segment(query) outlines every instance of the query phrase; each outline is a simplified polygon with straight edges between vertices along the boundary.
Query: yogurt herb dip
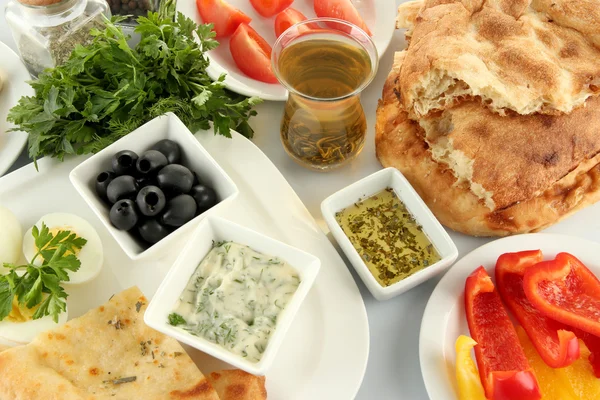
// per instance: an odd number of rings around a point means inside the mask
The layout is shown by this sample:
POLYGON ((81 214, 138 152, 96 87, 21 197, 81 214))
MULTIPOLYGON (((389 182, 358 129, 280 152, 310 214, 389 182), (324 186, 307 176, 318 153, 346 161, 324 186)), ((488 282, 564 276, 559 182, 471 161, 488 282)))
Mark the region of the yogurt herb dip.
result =
POLYGON ((278 318, 289 302, 300 284, 300 278, 297 272, 283 260, 260 253, 244 245, 232 242, 224 242, 216 244, 199 265, 189 281, 173 313, 169 317, 169 323, 178 326, 191 334, 207 339, 252 362, 259 362, 276 327, 278 318))

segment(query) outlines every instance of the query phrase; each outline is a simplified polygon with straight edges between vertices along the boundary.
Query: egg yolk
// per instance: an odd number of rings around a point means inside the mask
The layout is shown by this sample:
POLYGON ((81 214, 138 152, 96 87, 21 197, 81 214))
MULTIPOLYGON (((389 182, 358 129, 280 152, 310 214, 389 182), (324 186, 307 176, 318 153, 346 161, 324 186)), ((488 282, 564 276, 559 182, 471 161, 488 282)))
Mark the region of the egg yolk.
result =
POLYGON ((33 319, 33 316, 39 306, 39 305, 32 307, 34 308, 29 308, 24 304, 20 306, 16 297, 13 297, 12 310, 6 318, 6 320, 16 323, 20 323, 29 321, 33 319))
MULTIPOLYGON (((54 236, 56 236, 58 232, 63 231, 69 231, 77 235, 77 234, 73 228, 69 226, 63 226, 61 227, 55 227, 49 228, 49 232, 54 236)), ((71 254, 78 255, 80 251, 81 250, 76 248, 74 252, 67 250, 64 255, 66 256, 71 254)), ((55 250, 57 246, 50 248, 49 249, 47 244, 42 250, 48 249, 49 250, 55 250)), ((36 246, 36 251, 40 250, 39 249, 38 250, 36 246)))

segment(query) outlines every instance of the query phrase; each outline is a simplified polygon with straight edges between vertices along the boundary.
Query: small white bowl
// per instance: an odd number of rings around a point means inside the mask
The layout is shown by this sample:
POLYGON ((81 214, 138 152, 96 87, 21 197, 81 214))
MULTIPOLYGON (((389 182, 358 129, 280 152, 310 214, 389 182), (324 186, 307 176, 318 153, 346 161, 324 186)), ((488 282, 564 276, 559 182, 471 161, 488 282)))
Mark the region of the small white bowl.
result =
POLYGON ((261 234, 218 217, 209 217, 201 222, 191 239, 161 284, 146 310, 144 320, 147 325, 159 331, 210 355, 254 375, 264 375, 271 364, 282 341, 296 314, 314 282, 320 268, 320 260, 314 256, 265 236, 261 234), (285 309, 278 318, 276 328, 271 337, 260 362, 252 363, 205 339, 188 333, 169 324, 168 317, 173 311, 190 278, 200 263, 212 248, 213 242, 231 241, 246 245, 261 253, 278 257, 290 264, 299 274, 301 283, 285 309))
POLYGON ((170 245, 178 241, 186 240, 186 235, 190 233, 203 217, 226 205, 238 195, 238 188, 232 180, 197 140, 190 131, 174 113, 167 113, 148 122, 86 160, 72 170, 69 176, 71 182, 82 197, 91 208, 127 255, 133 260, 153 258, 160 258, 167 253, 170 245), (162 139, 169 139, 179 143, 182 153, 181 164, 196 172, 202 181, 213 188, 219 197, 219 203, 180 227, 152 246, 144 248, 129 232, 116 229, 109 220, 110 207, 97 194, 95 188, 95 181, 98 174, 111 169, 111 159, 114 154, 122 150, 131 150, 140 155, 162 139))
POLYGON ((333 194, 322 202, 321 209, 326 222, 332 234, 351 263, 373 296, 378 300, 386 300, 405 292, 442 272, 452 265, 458 256, 458 252, 456 247, 445 230, 403 175, 396 168, 386 168, 371 175, 333 194), (402 280, 387 287, 381 286, 372 274, 336 220, 335 214, 353 204, 358 200, 374 195, 388 187, 393 189, 395 193, 404 204, 415 219, 422 227, 424 232, 440 255, 441 260, 434 264, 425 268, 402 280))

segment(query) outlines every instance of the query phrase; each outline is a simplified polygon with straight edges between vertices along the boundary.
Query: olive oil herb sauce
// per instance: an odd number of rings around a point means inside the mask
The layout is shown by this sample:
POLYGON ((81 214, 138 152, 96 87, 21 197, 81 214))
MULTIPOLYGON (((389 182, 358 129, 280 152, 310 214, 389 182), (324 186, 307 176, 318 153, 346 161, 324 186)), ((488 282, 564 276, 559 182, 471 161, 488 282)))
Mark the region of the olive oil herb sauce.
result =
POLYGON ((389 286, 440 260, 440 256, 417 222, 390 187, 371 197, 361 200, 336 214, 336 219, 351 242, 379 284, 384 287, 389 286))
POLYGON ((232 242, 217 243, 200 264, 190 279, 173 314, 169 318, 170 323, 196 336, 202 337, 252 362, 259 362, 276 327, 278 318, 288 304, 300 284, 300 278, 297 272, 283 260, 260 253, 246 246, 232 242))

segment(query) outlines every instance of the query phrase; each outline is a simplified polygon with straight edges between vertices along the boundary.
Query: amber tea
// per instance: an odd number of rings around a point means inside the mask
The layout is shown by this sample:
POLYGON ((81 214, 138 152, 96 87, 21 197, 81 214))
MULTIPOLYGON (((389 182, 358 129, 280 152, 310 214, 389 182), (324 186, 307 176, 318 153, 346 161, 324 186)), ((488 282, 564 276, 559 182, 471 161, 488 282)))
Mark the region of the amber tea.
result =
POLYGON ((366 120, 357 90, 369 79, 373 71, 369 53, 358 43, 348 40, 323 37, 318 39, 316 33, 309 39, 291 44, 282 51, 278 61, 279 76, 292 88, 287 102, 281 127, 281 137, 286 151, 297 161, 303 165, 317 169, 328 169, 342 164, 354 158, 363 148, 366 129, 366 120))

